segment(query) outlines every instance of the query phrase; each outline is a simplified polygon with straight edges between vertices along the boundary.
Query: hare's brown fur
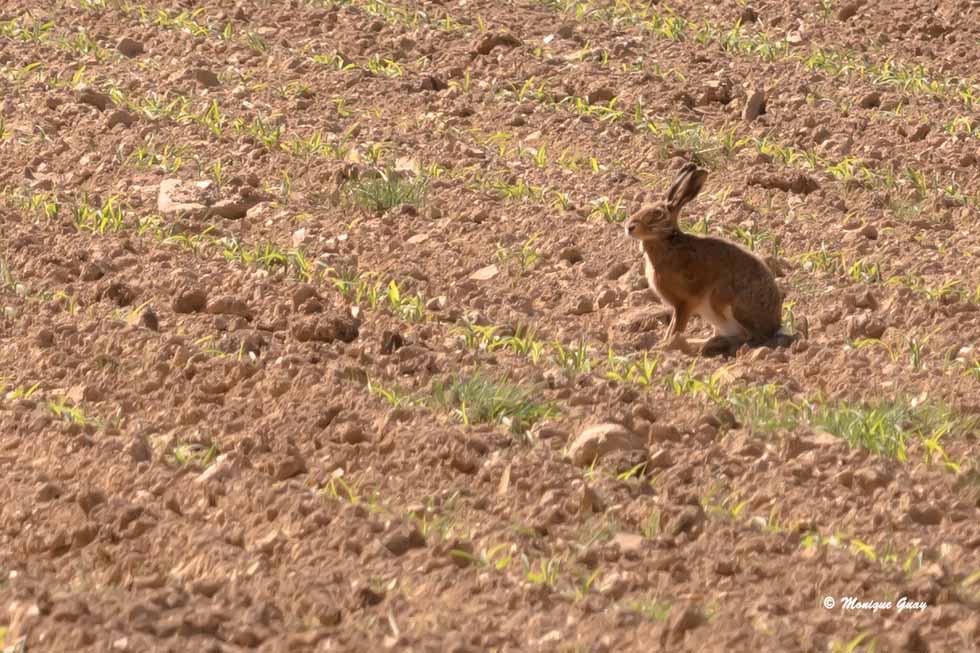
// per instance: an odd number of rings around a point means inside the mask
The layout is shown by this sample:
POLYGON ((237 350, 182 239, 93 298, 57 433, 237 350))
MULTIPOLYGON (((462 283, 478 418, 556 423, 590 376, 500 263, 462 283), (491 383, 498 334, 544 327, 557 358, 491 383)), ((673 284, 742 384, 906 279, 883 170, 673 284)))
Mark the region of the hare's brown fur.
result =
POLYGON ((689 163, 681 171, 663 201, 644 205, 627 222, 626 233, 641 242, 649 285, 674 312, 664 340, 669 343, 682 334, 691 315, 698 315, 714 327, 715 337, 730 344, 765 340, 776 334, 781 324, 782 299, 772 274, 764 262, 752 253, 730 241, 711 237, 700 237, 682 232, 677 223, 680 209, 700 192, 707 174, 689 163))

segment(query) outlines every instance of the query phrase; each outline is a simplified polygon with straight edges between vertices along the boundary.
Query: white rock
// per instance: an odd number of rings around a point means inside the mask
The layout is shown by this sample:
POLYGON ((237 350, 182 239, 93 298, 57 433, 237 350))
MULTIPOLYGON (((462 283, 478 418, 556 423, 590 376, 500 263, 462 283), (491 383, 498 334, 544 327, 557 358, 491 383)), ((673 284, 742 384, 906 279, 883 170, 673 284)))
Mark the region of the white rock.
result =
POLYGON ((499 269, 494 263, 478 270, 470 275, 469 279, 477 281, 484 281, 489 280, 495 277, 499 274, 499 269))
POLYGON ((646 448, 646 438, 633 432, 618 424, 605 423, 586 428, 582 433, 577 436, 569 448, 567 456, 573 463, 582 466, 591 465, 594 461, 611 452, 642 449, 646 448))

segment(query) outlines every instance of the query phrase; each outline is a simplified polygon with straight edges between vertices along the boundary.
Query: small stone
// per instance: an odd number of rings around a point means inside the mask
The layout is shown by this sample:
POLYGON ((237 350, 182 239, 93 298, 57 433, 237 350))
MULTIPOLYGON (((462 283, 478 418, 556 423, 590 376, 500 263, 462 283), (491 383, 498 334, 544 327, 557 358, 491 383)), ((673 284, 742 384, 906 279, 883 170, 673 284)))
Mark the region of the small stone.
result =
POLYGON ((582 295, 569 309, 568 312, 570 315, 579 316, 588 314, 594 311, 594 307, 591 298, 582 295))
POLYGON ((706 519, 703 508, 699 505, 691 505, 684 508, 677 517, 670 522, 670 532, 674 536, 685 533, 697 534, 700 530, 706 519))
POLYGON ((709 425, 717 429, 722 428, 730 429, 739 427, 737 421, 733 413, 728 408, 720 407, 712 411, 702 419, 702 423, 709 425))
POLYGON ((929 653, 930 649, 929 640, 921 635, 919 626, 915 624, 909 624, 897 630, 888 641, 889 646, 889 650, 897 651, 903 653, 929 653))
POLYGON ((878 231, 876 227, 871 224, 867 224, 857 232, 869 240, 877 240, 878 236, 878 231))
POLYGON ((130 444, 128 449, 131 461, 135 464, 143 462, 150 462, 153 456, 153 452, 147 441, 141 437, 134 437, 130 444))
POLYGON ((309 231, 305 228, 300 228, 292 233, 291 241, 294 248, 299 248, 306 244, 309 240, 309 231))
POLYGON ((580 511, 584 513, 603 513, 606 509, 606 503, 596 489, 588 485, 584 485, 582 495, 579 504, 580 511))
POLYGON ((569 434, 566 430, 553 424, 542 424, 537 430, 537 435, 539 439, 559 439, 563 441, 567 441, 569 434))
POLYGON ((608 270, 606 274, 606 279, 612 281, 617 280, 629 271, 630 267, 629 265, 623 262, 619 262, 612 265, 608 270))
POLYGON ((662 424, 651 424, 648 430, 648 439, 649 443, 677 442, 681 440, 681 433, 675 426, 662 424))
POLYGON ((143 327, 153 331, 159 331, 159 319, 152 307, 147 307, 140 313, 139 324, 143 327))
POLYGON ((81 491, 76 497, 76 501, 85 514, 89 515, 94 508, 106 501, 106 497, 104 493, 98 490, 81 491))
POLYGON ((199 579, 191 582, 188 588, 192 594, 203 596, 209 598, 213 598, 225 585, 225 581, 220 579, 199 579))
POLYGON ((212 300, 207 303, 206 312, 213 315, 236 315, 244 318, 249 319, 251 315, 251 311, 245 302, 233 296, 227 295, 223 295, 212 300))
POLYGON ((137 119, 135 115, 125 110, 116 110, 110 113, 107 119, 107 127, 111 129, 113 127, 118 124, 121 124, 128 127, 135 123, 137 119))
POLYGON ((845 21, 856 15, 863 4, 864 4, 865 0, 853 0, 842 5, 838 12, 838 20, 845 21))
POLYGON ((290 334, 300 342, 308 342, 313 341, 329 343, 338 340, 345 342, 353 342, 359 335, 359 323, 355 320, 338 317, 316 316, 309 316, 296 321, 290 326, 290 334))
POLYGON ((306 472, 308 467, 305 462, 298 452, 292 452, 276 464, 274 474, 275 480, 282 481, 306 472))
POLYGON ((716 562, 714 566, 714 572, 721 576, 732 576, 736 574, 738 570, 737 562, 733 559, 723 559, 716 562))
POLYGON ((599 293, 595 301, 596 306, 601 309, 613 305, 617 299, 617 293, 613 290, 607 288, 599 293))
POLYGON ((357 424, 349 424, 341 431, 341 439, 344 443, 351 444, 358 444, 369 441, 369 436, 361 426, 357 424))
POLYGON ((603 576, 596 586, 597 591, 601 594, 609 597, 614 600, 619 600, 628 592, 630 585, 628 578, 624 573, 618 572, 613 572, 603 576))
POLYGON ((713 103, 719 103, 726 106, 732 99, 732 87, 730 81, 726 79, 712 79, 705 82, 703 86, 697 103, 700 105, 705 105, 713 103))
POLYGON ((200 84, 207 87, 217 87, 220 83, 218 76, 213 71, 202 68, 198 68, 191 71, 192 77, 200 84))
POLYGON ((425 305, 427 311, 438 312, 444 309, 447 304, 447 299, 444 295, 442 296, 433 297, 428 300, 425 305))
POLYGON ((122 54, 127 57, 132 58, 144 53, 144 47, 142 43, 129 37, 123 37, 117 44, 116 49, 122 54))
POLYGON ((566 247, 559 253, 559 259, 573 265, 583 261, 584 259, 582 252, 577 247, 566 247))
POLYGON ((941 511, 935 506, 926 504, 921 506, 912 506, 908 512, 908 517, 915 523, 926 526, 935 526, 941 524, 943 515, 941 511))
POLYGON ((382 592, 376 591, 368 586, 363 586, 357 593, 357 605, 362 608, 371 607, 380 604, 384 599, 386 595, 382 592))
POLYGON ((914 142, 922 141, 927 137, 931 130, 931 126, 927 123, 922 123, 910 137, 910 140, 914 142))
POLYGON ((61 490, 59 486, 49 482, 42 485, 35 496, 35 500, 40 503, 48 502, 57 498, 61 495, 61 490))
POLYGON ((848 337, 853 340, 861 338, 876 339, 880 339, 885 333, 887 326, 880 320, 866 314, 862 314, 851 320, 848 325, 848 337))
POLYGON ((476 271, 469 276, 469 279, 476 281, 485 281, 495 278, 499 273, 499 268, 494 264, 489 265, 476 271))
POLYGON ((495 48, 499 46, 515 47, 520 45, 521 41, 516 37, 508 33, 491 32, 484 35, 475 48, 475 52, 480 55, 488 55, 495 48))
POLYGON ((179 179, 165 179, 160 182, 157 203, 158 211, 162 214, 167 215, 204 216, 207 211, 207 207, 203 200, 203 188, 188 187, 179 179))
POLYGON ((225 219, 236 220, 244 218, 248 215, 248 211, 258 203, 258 198, 245 199, 239 198, 225 198, 214 203, 210 208, 210 212, 225 219))
POLYGON ((454 469, 465 474, 474 474, 478 469, 477 463, 472 456, 461 453, 456 453, 451 460, 451 464, 454 469))
POLYGON ((587 99, 590 105, 610 103, 616 96, 613 90, 605 86, 601 86, 590 91, 587 96, 587 99))
POLYGON ((766 96, 764 90, 757 89, 749 96, 743 109, 742 115, 742 119, 748 122, 754 121, 758 116, 766 113, 766 96))
POLYGON ((671 467, 674 463, 669 453, 666 449, 659 449, 648 457, 648 469, 665 469, 671 467))
POLYGON ((447 83, 439 77, 434 75, 427 75, 422 78, 419 87, 421 91, 441 91, 447 89, 448 87, 447 83))
POLYGON ((43 348, 48 348, 54 345, 55 338, 54 334, 50 329, 42 328, 37 333, 35 336, 35 342, 38 347, 43 348))
POLYGON ((384 331, 382 334, 381 353, 384 355, 390 355, 402 347, 405 343, 403 337, 398 333, 390 331, 384 331))
POLYGON ((681 642, 687 632, 701 626, 707 622, 706 618, 703 611, 692 604, 675 605, 671 610, 669 620, 669 630, 671 640, 675 643, 681 642))
POLYGON ((267 555, 273 554, 279 545, 285 543, 286 539, 281 530, 277 529, 254 542, 252 547, 252 551, 262 554, 267 555))
POLYGON ((626 557, 638 556, 646 545, 646 541, 641 535, 630 533, 618 533, 613 536, 609 542, 612 546, 618 548, 621 554, 626 557))
POLYGON ((853 303, 855 307, 873 310, 877 310, 878 306, 878 302, 873 293, 870 290, 866 289, 856 294, 853 298, 853 303))
POLYGON ((396 529, 385 538, 383 542, 384 547, 396 556, 400 556, 412 549, 425 547, 426 543, 425 537, 421 533, 416 526, 403 526, 396 529))
POLYGON ((878 488, 883 488, 888 486, 894 478, 891 474, 881 469, 865 468, 856 472, 852 475, 853 480, 864 493, 869 494, 878 488))
POLYGON ((78 102, 96 107, 99 111, 104 111, 112 103, 111 98, 107 95, 89 88, 81 88, 78 93, 78 102))
POLYGON ((881 103, 881 94, 875 90, 861 97, 859 104, 863 109, 874 109, 879 107, 881 103))
POLYGON ((292 306, 294 310, 297 310, 310 299, 318 297, 318 291, 312 284, 299 284, 293 291, 291 296, 292 306))
POLYGON ((204 311, 207 304, 207 296, 204 290, 199 288, 181 290, 175 297, 172 306, 174 311, 181 314, 196 313, 204 311))
MULTIPOLYGON (((224 480, 230 478, 237 469, 230 455, 231 454, 221 454, 214 459, 211 463, 193 482, 200 484, 205 483, 211 480, 224 480)), ((179 502, 173 497, 173 501, 168 504, 169 508, 178 514, 181 513, 179 502)))
POLYGON ((578 435, 568 449, 568 458, 575 464, 581 466, 591 465, 596 460, 611 452, 645 449, 646 439, 618 424, 610 423, 605 423, 588 427, 578 435))
POLYGON ((95 281, 101 279, 105 274, 105 270, 98 263, 89 262, 84 265, 81 271, 80 279, 85 282, 95 281))

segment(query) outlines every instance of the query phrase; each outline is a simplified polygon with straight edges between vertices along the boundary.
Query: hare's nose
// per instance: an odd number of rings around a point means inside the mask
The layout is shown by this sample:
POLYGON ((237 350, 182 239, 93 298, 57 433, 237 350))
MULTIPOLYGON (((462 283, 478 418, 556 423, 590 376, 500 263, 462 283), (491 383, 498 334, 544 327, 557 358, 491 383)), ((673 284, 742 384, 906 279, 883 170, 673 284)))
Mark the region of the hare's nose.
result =
POLYGON ((632 234, 635 230, 636 228, 636 224, 632 222, 631 222, 626 225, 626 230, 628 234, 632 234))

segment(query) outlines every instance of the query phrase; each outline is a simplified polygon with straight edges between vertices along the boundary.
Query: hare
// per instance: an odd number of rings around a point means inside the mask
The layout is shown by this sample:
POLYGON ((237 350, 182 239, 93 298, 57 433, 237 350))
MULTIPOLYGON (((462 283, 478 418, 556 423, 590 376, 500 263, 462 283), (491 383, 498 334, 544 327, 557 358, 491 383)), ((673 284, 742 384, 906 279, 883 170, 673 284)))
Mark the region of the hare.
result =
POLYGON ((708 172, 689 162, 681 170, 662 201, 644 204, 625 224, 626 235, 640 241, 645 261, 645 273, 650 286, 673 311, 663 343, 667 347, 688 350, 689 346, 682 334, 691 316, 698 315, 714 327, 714 337, 700 343, 702 354, 733 350, 743 343, 764 341, 778 334, 781 324, 782 298, 772 273, 760 258, 734 243, 718 238, 696 236, 682 232, 677 224, 681 208, 697 196, 707 177, 708 172))

